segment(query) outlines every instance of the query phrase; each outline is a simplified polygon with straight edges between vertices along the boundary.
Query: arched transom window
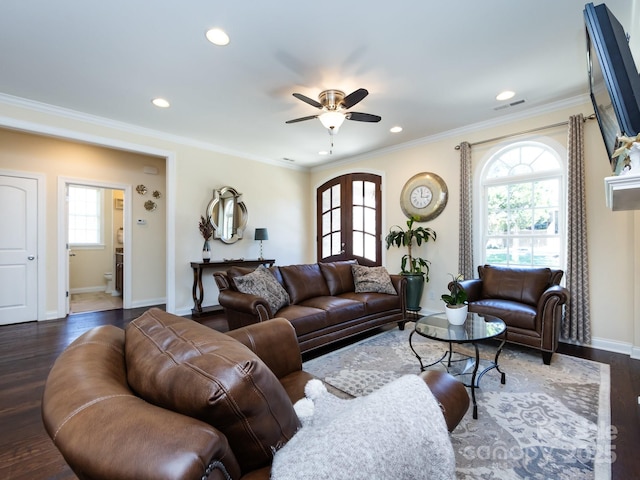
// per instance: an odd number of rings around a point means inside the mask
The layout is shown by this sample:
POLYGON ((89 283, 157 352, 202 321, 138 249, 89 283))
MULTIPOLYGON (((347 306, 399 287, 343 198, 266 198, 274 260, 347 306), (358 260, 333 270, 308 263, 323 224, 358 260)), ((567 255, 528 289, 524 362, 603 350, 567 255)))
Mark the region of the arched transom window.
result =
POLYGON ((482 263, 511 266, 543 266, 560 268, 564 265, 565 227, 564 170, 558 153, 545 144, 536 142, 518 142, 501 149, 490 158, 483 171, 481 181, 482 201, 482 263))

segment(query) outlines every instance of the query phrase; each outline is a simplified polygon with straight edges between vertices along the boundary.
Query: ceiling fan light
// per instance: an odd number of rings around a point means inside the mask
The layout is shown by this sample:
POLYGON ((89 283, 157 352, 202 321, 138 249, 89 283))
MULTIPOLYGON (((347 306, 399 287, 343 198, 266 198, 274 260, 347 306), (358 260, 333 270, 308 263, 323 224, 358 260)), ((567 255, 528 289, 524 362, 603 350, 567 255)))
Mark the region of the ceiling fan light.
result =
POLYGON ((335 111, 328 111, 323 113, 318 117, 321 122, 325 128, 329 129, 333 133, 337 133, 340 127, 343 123, 345 119, 345 114, 335 111))

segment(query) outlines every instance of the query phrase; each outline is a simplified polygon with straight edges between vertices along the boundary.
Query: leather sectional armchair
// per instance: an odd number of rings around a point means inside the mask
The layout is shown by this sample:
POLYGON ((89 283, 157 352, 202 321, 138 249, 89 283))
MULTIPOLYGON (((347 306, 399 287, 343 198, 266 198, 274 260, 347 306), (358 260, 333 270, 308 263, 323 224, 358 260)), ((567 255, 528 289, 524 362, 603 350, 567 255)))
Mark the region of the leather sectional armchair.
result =
POLYGON ((290 303, 274 312, 263 297, 238 291, 236 279, 253 271, 247 268, 233 267, 226 272, 215 272, 214 276, 220 291, 218 301, 224 309, 229 328, 233 329, 278 317, 285 318, 290 321, 296 332, 302 353, 357 334, 391 323, 397 323, 402 330, 406 321, 406 304, 405 299, 406 279, 400 275, 389 275, 394 289, 393 294, 373 292, 357 293, 352 270, 353 261, 338 261, 337 262, 281 266, 274 266, 269 269, 289 295, 290 303))
POLYGON ((558 346, 563 310, 562 306, 569 300, 568 290, 560 285, 564 271, 545 268, 519 268, 486 265, 478 267, 479 278, 460 282, 468 294, 469 311, 501 318, 507 324, 507 341, 513 343, 535 348, 542 352, 543 362, 548 365, 558 346))
MULTIPOLYGON (((217 479, 268 480, 274 447, 281 446, 296 432, 300 424, 291 404, 304 397, 304 387, 313 376, 303 370, 300 351, 294 330, 286 319, 278 319, 242 328, 224 334, 190 320, 153 308, 123 329, 112 326, 97 327, 83 334, 68 346, 57 359, 47 379, 42 402, 42 415, 46 430, 69 465, 80 479, 217 479)), ((469 401, 466 389, 448 374, 441 372, 426 372, 421 375, 440 404, 449 430, 453 429, 465 414, 469 401)))

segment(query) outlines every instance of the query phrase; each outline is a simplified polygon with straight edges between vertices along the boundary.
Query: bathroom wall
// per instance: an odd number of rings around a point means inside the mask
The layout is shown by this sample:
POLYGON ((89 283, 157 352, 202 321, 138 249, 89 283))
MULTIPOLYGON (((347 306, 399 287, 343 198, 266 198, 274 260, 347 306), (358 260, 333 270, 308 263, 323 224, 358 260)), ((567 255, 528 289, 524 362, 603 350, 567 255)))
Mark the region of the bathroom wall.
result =
POLYGON ((96 248, 72 248, 72 254, 69 259, 69 282, 71 294, 88 292, 105 291, 107 285, 103 274, 107 272, 115 273, 115 248, 122 247, 122 243, 118 243, 117 233, 118 229, 123 227, 123 208, 116 208, 116 199, 123 203, 124 192, 121 190, 103 189, 104 230, 103 234, 104 246, 96 248))

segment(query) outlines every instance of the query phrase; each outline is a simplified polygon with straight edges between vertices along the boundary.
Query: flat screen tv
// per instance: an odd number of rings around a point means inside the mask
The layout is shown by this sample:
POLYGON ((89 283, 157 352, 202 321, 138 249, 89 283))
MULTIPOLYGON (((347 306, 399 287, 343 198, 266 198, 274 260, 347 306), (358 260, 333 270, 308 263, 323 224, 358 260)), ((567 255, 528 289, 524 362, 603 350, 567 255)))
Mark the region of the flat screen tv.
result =
POLYGON ((611 158, 617 144, 617 139, 620 135, 635 136, 640 132, 640 76, 634 62, 625 31, 621 24, 604 4, 594 6, 592 2, 585 5, 584 14, 587 36, 587 54, 590 95, 613 171, 617 173, 621 166, 611 158))

